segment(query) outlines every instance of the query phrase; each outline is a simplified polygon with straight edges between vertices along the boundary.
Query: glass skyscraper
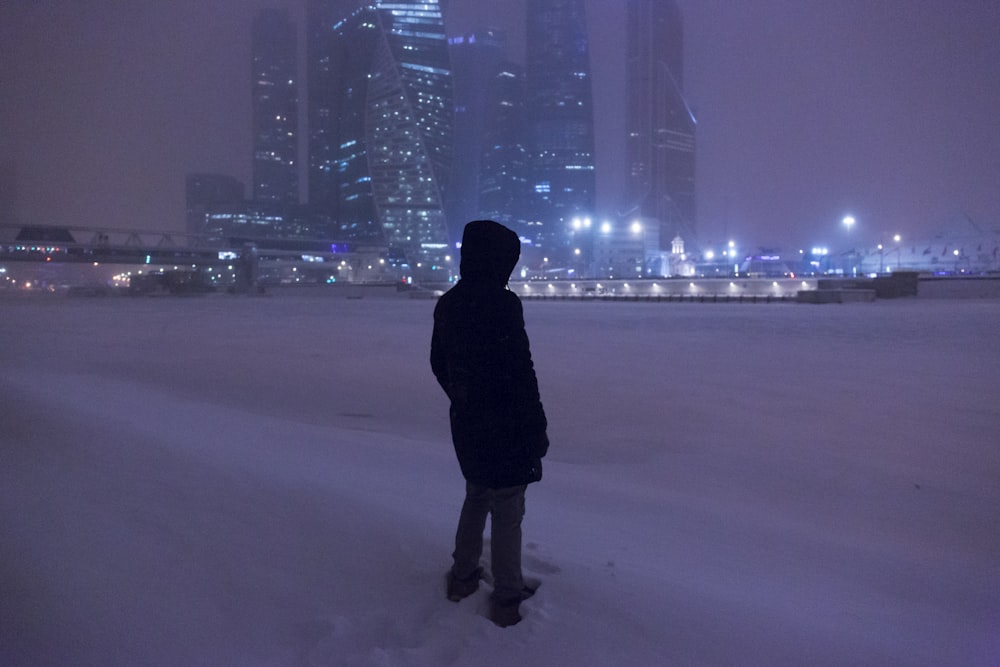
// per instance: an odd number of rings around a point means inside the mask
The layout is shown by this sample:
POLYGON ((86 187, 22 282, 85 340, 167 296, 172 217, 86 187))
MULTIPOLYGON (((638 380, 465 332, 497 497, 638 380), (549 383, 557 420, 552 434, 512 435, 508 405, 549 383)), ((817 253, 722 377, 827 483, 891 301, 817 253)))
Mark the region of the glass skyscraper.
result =
POLYGON ((450 44, 455 84, 455 157, 450 184, 449 221, 453 238, 460 237, 463 225, 471 219, 492 219, 506 225, 530 242, 524 215, 527 210, 527 177, 528 157, 525 145, 525 109, 524 68, 507 61, 507 41, 505 32, 495 29, 482 29, 469 34, 451 38, 450 44))
POLYGON ((411 273, 426 278, 446 275, 449 250, 444 198, 452 159, 452 79, 441 7, 439 1, 379 1, 338 11, 345 3, 313 1, 309 7, 310 111, 310 203, 338 226, 335 232, 340 238, 384 242, 410 265, 411 273))
POLYGON ((660 222, 660 249, 666 249, 674 235, 694 235, 696 217, 695 198, 695 139, 696 121, 683 96, 683 34, 681 14, 674 0, 627 0, 626 48, 627 152, 626 196, 633 213, 660 222))
POLYGON ((595 179, 593 107, 589 47, 583 0, 527 0, 527 91, 530 134, 528 142, 532 156, 531 199, 534 208, 530 215, 540 231, 539 238, 543 245, 555 251, 564 245, 571 219, 578 214, 588 216, 594 214, 596 183, 595 179))
POLYGON ((453 69, 455 116, 454 121, 454 156, 447 207, 451 237, 459 239, 464 223, 479 217, 479 194, 483 155, 486 148, 486 135, 490 127, 494 94, 494 80, 506 55, 506 36, 501 30, 483 29, 472 33, 450 38, 449 48, 453 69))
MULTIPOLYGON (((487 107, 478 185, 479 217, 496 220, 512 229, 533 248, 540 242, 535 233, 540 227, 532 224, 529 196, 529 171, 530 161, 525 139, 525 76, 524 67, 505 61, 490 80, 485 82, 491 93, 487 107)), ((522 255, 531 255, 528 248, 522 248, 522 255)))
POLYGON ((299 203, 297 56, 295 28, 286 10, 264 9, 255 17, 252 30, 252 55, 253 77, 252 87, 253 175, 253 199, 260 204, 294 205, 299 203))

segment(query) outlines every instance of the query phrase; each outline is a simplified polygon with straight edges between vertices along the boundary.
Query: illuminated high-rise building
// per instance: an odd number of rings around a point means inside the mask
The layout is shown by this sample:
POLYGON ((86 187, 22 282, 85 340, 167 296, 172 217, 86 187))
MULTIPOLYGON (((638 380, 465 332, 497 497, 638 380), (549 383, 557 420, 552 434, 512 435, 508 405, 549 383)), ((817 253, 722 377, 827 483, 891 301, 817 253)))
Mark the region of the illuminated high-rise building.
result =
POLYGON ((627 0, 626 49, 627 151, 626 198, 633 213, 658 222, 660 226, 661 249, 677 235, 690 236, 694 233, 696 217, 695 196, 695 139, 696 121, 683 95, 683 31, 681 14, 674 0, 627 0))
MULTIPOLYGON (((483 136, 483 151, 480 157, 478 191, 479 217, 498 221, 515 231, 528 246, 538 245, 540 226, 533 224, 529 194, 530 159, 526 144, 525 121, 526 116, 524 67, 508 62, 501 64, 492 78, 483 84, 489 86, 490 95, 486 109, 486 121, 483 136)), ((530 255, 525 247, 521 253, 530 255)))
POLYGON ((555 250, 564 244, 569 223, 574 216, 594 214, 596 183, 595 176, 593 106, 589 48, 583 0, 527 0, 527 104, 530 132, 529 141, 532 164, 531 189, 534 221, 539 225, 541 242, 555 250))
POLYGON ((441 7, 438 0, 377 1, 366 4, 314 0, 309 5, 310 175, 310 205, 329 217, 341 238, 383 242, 408 261, 413 274, 426 277, 445 274, 449 252, 444 197, 452 159, 452 77, 441 7))
POLYGON ((252 63, 253 71, 252 94, 253 168, 253 199, 259 203, 281 205, 294 205, 299 203, 298 162, 298 113, 296 31, 286 10, 264 9, 255 17, 252 30, 252 63))
POLYGON ((489 128, 494 92, 493 81, 505 58, 506 46, 506 34, 496 29, 483 29, 449 39, 450 58, 453 64, 454 104, 455 111, 453 133, 454 155, 447 205, 451 239, 460 238, 464 223, 479 218, 479 187, 483 154, 486 147, 486 134, 489 128))
POLYGON ((527 153, 525 145, 525 109, 524 68, 507 61, 507 42, 505 32, 495 29, 482 29, 449 40, 453 66, 455 95, 454 162, 449 187, 448 210, 452 239, 460 238, 464 223, 474 219, 493 219, 516 231, 523 240, 529 241, 524 215, 527 210, 527 153))

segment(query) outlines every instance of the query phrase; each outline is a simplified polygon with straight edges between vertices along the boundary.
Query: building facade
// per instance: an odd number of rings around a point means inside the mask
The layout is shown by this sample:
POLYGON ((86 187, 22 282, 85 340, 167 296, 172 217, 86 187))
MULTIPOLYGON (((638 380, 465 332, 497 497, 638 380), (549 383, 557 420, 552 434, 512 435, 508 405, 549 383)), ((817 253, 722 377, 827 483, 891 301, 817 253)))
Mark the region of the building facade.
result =
POLYGON ((392 256, 408 266, 411 274, 429 280, 448 274, 450 257, 444 201, 452 162, 453 91, 451 69, 441 7, 438 1, 412 1, 378 2, 355 7, 334 20, 343 3, 310 2, 309 52, 310 64, 310 204, 334 221, 338 238, 386 243, 392 256))
POLYGON ((253 198, 257 203, 284 206, 296 205, 299 201, 297 49, 296 30, 286 10, 264 9, 255 17, 252 30, 252 64, 253 70, 252 97, 253 165, 253 198))
POLYGON ((535 246, 539 245, 539 227, 530 214, 531 210, 529 180, 530 155, 526 143, 525 67, 504 61, 489 82, 491 94, 486 109, 487 118, 479 176, 479 217, 498 221, 517 232, 523 243, 522 256, 531 260, 535 246))
POLYGON ((501 30, 483 29, 472 33, 449 38, 449 53, 453 64, 454 100, 455 111, 453 140, 454 156, 447 202, 450 236, 453 240, 459 238, 464 223, 480 217, 480 186, 483 156, 486 148, 486 134, 490 129, 494 80, 506 55, 506 36, 501 30))
POLYGON ((516 231, 525 243, 532 244, 526 214, 529 209, 527 199, 529 157, 526 149, 524 67, 508 62, 506 33, 495 29, 482 30, 449 39, 454 76, 455 104, 454 161, 450 183, 448 214, 452 239, 459 239, 465 223, 473 219, 493 219, 516 231))
POLYGON ((674 0, 626 0, 626 44, 627 154, 626 199, 631 214, 659 222, 661 228, 660 239, 669 239, 678 234, 694 237, 696 217, 695 194, 695 140, 696 120, 683 96, 683 29, 680 11, 674 0))
POLYGON ((245 188, 243 183, 231 175, 208 173, 187 174, 185 181, 185 190, 187 233, 196 236, 213 233, 209 224, 210 217, 221 211, 238 211, 245 208, 245 188))
POLYGON ((528 141, 532 165, 531 186, 532 218, 540 245, 555 255, 568 249, 568 226, 574 216, 594 215, 596 192, 592 87, 588 35, 583 0, 527 0, 527 101, 529 132, 528 141))

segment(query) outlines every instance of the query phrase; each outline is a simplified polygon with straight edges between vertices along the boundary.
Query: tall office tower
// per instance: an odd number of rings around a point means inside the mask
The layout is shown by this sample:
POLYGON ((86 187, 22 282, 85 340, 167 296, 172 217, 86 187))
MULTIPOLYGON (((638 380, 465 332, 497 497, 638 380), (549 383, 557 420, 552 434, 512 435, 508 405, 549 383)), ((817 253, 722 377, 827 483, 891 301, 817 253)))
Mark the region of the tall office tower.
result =
MULTIPOLYGON (((311 103, 310 118, 318 124, 310 129, 311 182, 319 185, 310 196, 324 201, 343 238, 383 242, 406 258, 414 275, 424 278, 443 275, 449 250, 444 198, 452 160, 452 130, 453 108, 452 79, 441 6, 438 0, 377 0, 349 11, 331 24, 310 26, 310 89, 326 86, 326 93, 311 103)), ((310 19, 321 20, 325 12, 318 0, 310 5, 310 19)))
POLYGON ((542 242, 554 251, 566 243, 568 224, 574 215, 592 215, 595 203, 594 139, 592 91, 584 0, 527 0, 527 86, 530 133, 529 142, 532 158, 533 219, 540 224, 542 242))
POLYGON ((298 109, 296 41, 295 29, 286 10, 264 9, 254 19, 252 34, 253 82, 252 87, 253 127, 253 198, 256 202, 283 205, 293 205, 299 202, 298 181, 298 109))
MULTIPOLYGON (((540 226, 534 224, 530 216, 529 187, 530 158, 526 144, 525 67, 503 62, 491 81, 483 83, 489 85, 491 92, 487 107, 482 156, 480 160, 478 204, 479 210, 478 217, 496 220, 514 230, 529 247, 539 246, 540 240, 538 233, 540 226)), ((530 255, 526 247, 521 254, 530 255)))
POLYGON ((674 0, 628 0, 626 49, 627 151, 626 197, 635 214, 659 221, 661 249, 665 250, 676 235, 693 235, 696 217, 695 196, 695 141, 696 121, 683 96, 682 79, 683 51, 683 30, 680 12, 674 0))
POLYGON ((339 93, 337 79, 332 62, 335 34, 332 27, 351 11, 335 0, 309 0, 307 4, 306 35, 308 122, 308 200, 310 212, 315 219, 327 221, 327 225, 331 227, 327 236, 334 237, 340 232, 333 229, 337 215, 337 173, 335 169, 335 133, 337 128, 338 100, 339 93))
POLYGON ((454 106, 455 110, 453 139, 454 157, 446 204, 451 240, 459 239, 464 223, 479 217, 479 196, 482 160, 486 147, 486 134, 492 119, 493 101, 495 97, 494 80, 505 58, 507 36, 501 30, 484 29, 449 39, 449 51, 453 68, 454 106))

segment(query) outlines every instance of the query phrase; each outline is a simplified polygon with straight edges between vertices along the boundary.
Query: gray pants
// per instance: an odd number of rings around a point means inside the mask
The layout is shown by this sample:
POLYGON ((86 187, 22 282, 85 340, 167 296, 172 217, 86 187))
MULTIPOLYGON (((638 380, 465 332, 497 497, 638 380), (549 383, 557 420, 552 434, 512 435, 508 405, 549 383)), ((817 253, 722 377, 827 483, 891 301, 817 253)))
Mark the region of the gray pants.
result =
POLYGON ((491 562, 494 585, 493 599, 503 602, 521 598, 524 586, 521 568, 521 553, 522 541, 521 524, 525 509, 525 486, 521 486, 492 489, 467 482, 465 499, 460 516, 455 543, 453 573, 457 579, 467 579, 476 573, 483 548, 483 536, 487 515, 491 515, 491 562))

